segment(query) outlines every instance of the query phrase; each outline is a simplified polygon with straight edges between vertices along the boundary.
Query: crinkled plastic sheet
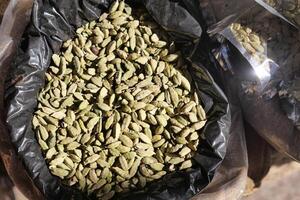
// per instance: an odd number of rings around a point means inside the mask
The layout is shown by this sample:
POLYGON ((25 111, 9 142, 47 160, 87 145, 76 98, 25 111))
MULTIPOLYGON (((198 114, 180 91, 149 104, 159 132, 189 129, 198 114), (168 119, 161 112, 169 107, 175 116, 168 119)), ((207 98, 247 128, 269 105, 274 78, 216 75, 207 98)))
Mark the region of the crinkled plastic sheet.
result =
POLYGON ((230 130, 230 137, 228 143, 228 148, 224 159, 221 165, 217 170, 214 178, 210 184, 198 195, 193 199, 210 200, 231 200, 240 199, 242 196, 246 187, 248 167, 248 160, 244 125, 242 113, 238 96, 238 85, 236 84, 236 80, 228 71, 227 73, 223 73, 222 78, 224 85, 225 89, 224 89, 230 103, 231 112, 232 118, 232 124, 230 130))
POLYGON ((16 150, 13 145, 9 132, 6 127, 5 120, 5 116, 2 114, 5 113, 4 100, 4 86, 5 78, 8 73, 8 69, 10 68, 14 53, 15 53, 17 44, 20 39, 25 27, 29 20, 30 12, 32 4, 32 0, 24 0, 20 1, 16 0, 11 0, 8 6, 4 15, 0 29, 0 71, 1 75, 0 92, 1 97, 0 106, 0 111, 2 115, 0 123, 1 132, 0 143, 0 153, 3 163, 8 174, 13 182, 29 199, 36 200, 42 199, 42 196, 38 189, 34 186, 33 182, 29 175, 26 171, 22 162, 22 161, 17 154, 16 150))
MULTIPOLYGON (((24 187, 33 187, 27 195, 31 199, 41 199, 40 195, 33 186, 37 186, 47 199, 85 199, 86 197, 78 191, 62 185, 58 179, 50 174, 32 130, 31 123, 32 114, 36 106, 36 97, 37 93, 44 83, 44 74, 49 64, 53 52, 58 52, 62 41, 73 37, 75 28, 89 20, 96 19, 109 5, 112 1, 78 0, 74 1, 36 0, 33 4, 30 24, 23 35, 22 40, 17 50, 13 65, 9 73, 6 73, 7 80, 6 101, 8 112, 6 120, 8 124, 11 140, 15 146, 19 156, 23 162, 30 177, 34 181, 34 185, 28 182, 19 185, 24 187)), ((201 191, 212 179, 216 170, 224 158, 229 137, 230 119, 230 113, 227 99, 206 70, 200 64, 191 59, 193 51, 197 48, 202 48, 198 42, 201 35, 201 28, 198 23, 180 3, 167 1, 153 0, 138 1, 143 4, 156 21, 168 32, 191 63, 189 70, 193 73, 193 79, 199 87, 201 98, 206 106, 210 119, 204 131, 206 142, 200 146, 195 159, 200 165, 187 172, 179 172, 167 175, 161 180, 148 186, 145 190, 132 192, 127 196, 122 196, 123 199, 188 199, 201 191)), ((25 174, 24 171, 18 171, 21 175, 25 174)), ((6 53, 13 52, 14 47, 6 53)), ((11 37, 12 33, 6 34, 11 37)), ((8 44, 7 39, 3 42, 8 44)), ((3 63, 0 68, 4 68, 3 63)), ((10 170, 11 166, 6 166, 10 170)))
POLYGON ((215 177, 212 181, 200 194, 195 197, 195 199, 219 200, 230 199, 239 199, 243 195, 246 186, 248 165, 246 144, 244 134, 243 117, 241 112, 239 99, 238 96, 238 90, 239 88, 231 73, 224 73, 221 69, 217 61, 212 54, 213 49, 216 44, 204 33, 201 43, 207 47, 201 52, 197 52, 197 55, 202 55, 201 60, 203 63, 207 63, 209 72, 214 75, 215 79, 221 86, 228 98, 231 110, 232 122, 226 155, 220 167, 216 171, 215 177))

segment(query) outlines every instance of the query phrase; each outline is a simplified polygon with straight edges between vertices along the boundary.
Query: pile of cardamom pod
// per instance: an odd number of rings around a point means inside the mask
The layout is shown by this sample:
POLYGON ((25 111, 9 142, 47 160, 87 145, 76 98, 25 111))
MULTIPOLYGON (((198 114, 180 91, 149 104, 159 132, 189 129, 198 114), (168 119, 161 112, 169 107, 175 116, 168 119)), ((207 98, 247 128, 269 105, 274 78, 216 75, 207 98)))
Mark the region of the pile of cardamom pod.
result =
POLYGON ((266 52, 264 47, 262 38, 249 27, 248 26, 244 26, 239 23, 234 23, 230 25, 230 29, 236 39, 251 56, 253 59, 259 63, 263 63, 266 58, 267 58, 265 54, 266 52))
POLYGON ((201 129, 206 125, 206 114, 197 95, 195 86, 190 83, 190 77, 180 52, 176 51, 173 43, 167 41, 167 37, 146 12, 135 12, 139 17, 133 17, 131 8, 122 1, 115 1, 111 6, 108 13, 102 14, 100 18, 77 29, 75 38, 64 42, 61 52, 52 56, 53 61, 46 75, 46 81, 45 85, 38 95, 38 106, 32 121, 36 136, 43 151, 51 173, 63 179, 64 184, 77 187, 82 191, 95 195, 101 199, 111 199, 116 193, 127 192, 131 190, 145 187, 146 183, 162 178, 165 174, 178 170, 185 170, 192 167, 192 158, 200 142, 201 129))

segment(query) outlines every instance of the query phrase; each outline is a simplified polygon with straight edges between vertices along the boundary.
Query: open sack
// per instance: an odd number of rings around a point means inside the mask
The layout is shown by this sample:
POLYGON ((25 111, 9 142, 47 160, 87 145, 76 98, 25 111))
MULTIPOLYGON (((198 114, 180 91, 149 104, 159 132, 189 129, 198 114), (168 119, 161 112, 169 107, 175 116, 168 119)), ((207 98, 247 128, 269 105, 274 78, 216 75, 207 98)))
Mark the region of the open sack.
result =
MULTIPOLYGON (((32 114, 36 107, 36 95, 44 83, 44 74, 50 63, 50 59, 53 53, 58 51, 63 41, 73 37, 75 28, 88 21, 99 17, 102 12, 106 10, 111 2, 105 1, 100 4, 93 1, 34 1, 32 10, 31 19, 18 47, 15 61, 7 75, 6 84, 6 101, 7 115, 5 119, 8 125, 11 139, 5 138, 8 143, 13 143, 21 162, 23 162, 28 175, 34 184, 47 199, 69 199, 73 197, 77 199, 86 199, 85 195, 76 190, 62 185, 57 177, 51 176, 31 127, 32 114)), ((193 81, 200 86, 200 98, 204 102, 205 108, 208 112, 209 120, 204 130, 205 142, 199 146, 198 152, 194 158, 198 165, 187 172, 178 172, 166 175, 163 179, 151 184, 141 191, 135 191, 118 197, 121 199, 188 199, 203 190, 213 178, 215 171, 224 159, 228 143, 230 123, 230 113, 227 99, 208 72, 200 63, 196 53, 199 49, 203 48, 199 42, 201 34, 201 28, 197 20, 200 16, 195 16, 195 12, 188 10, 197 7, 197 2, 191 1, 180 3, 165 1, 141 1, 153 18, 167 31, 190 64, 189 70, 193 76, 193 81)), ((35 188, 30 190, 35 192, 27 195, 39 195, 35 188)), ((7 52, 14 52, 10 48, 7 52)), ((12 155, 14 149, 10 149, 12 155)), ((12 148, 11 144, 8 144, 12 148)))

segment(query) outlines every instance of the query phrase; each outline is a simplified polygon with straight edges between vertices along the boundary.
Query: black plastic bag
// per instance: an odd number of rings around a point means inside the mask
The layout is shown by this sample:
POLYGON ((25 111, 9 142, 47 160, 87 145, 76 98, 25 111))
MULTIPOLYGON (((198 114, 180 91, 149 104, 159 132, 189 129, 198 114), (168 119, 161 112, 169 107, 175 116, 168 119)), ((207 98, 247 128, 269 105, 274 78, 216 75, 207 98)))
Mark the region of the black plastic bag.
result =
POLYGON ((32 4, 32 0, 25 0, 21 1, 15 0, 10 0, 9 4, 6 10, 1 23, 0 30, 0 47, 1 51, 0 60, 0 74, 2 75, 0 79, 0 113, 2 113, 0 123, 0 129, 1 133, 0 142, 0 155, 7 173, 14 184, 28 199, 35 200, 39 200, 43 198, 39 190, 33 185, 33 181, 29 176, 25 169, 21 159, 17 154, 17 152, 11 140, 11 138, 5 122, 4 94, 4 83, 6 78, 13 59, 13 57, 16 51, 16 47, 23 33, 25 28, 29 21, 31 10, 32 4))
MULTIPOLYGON (((236 83, 236 77, 232 76, 230 72, 220 73, 220 79, 221 79, 225 94, 227 95, 230 106, 231 114, 231 120, 232 122, 230 130, 230 136, 228 140, 228 145, 225 158, 220 166, 216 171, 215 176, 211 183, 198 195, 197 194, 198 199, 205 200, 229 200, 240 199, 245 191, 247 181, 248 161, 247 149, 246 142, 245 133, 248 131, 244 129, 244 121, 240 105, 240 101, 238 97, 239 87, 236 83)), ((251 146, 252 149, 255 146, 251 146)))
MULTIPOLYGON (((36 95, 44 83, 44 74, 50 63, 53 52, 58 52, 63 41, 73 36, 75 28, 90 20, 98 18, 103 11, 108 8, 111 1, 81 0, 72 1, 36 0, 33 5, 31 21, 24 34, 11 72, 7 79, 6 101, 8 110, 6 120, 10 130, 12 141, 24 163, 29 174, 37 186, 44 194, 47 199, 87 199, 85 195, 76 190, 62 185, 57 177, 51 176, 31 127, 32 114, 37 104, 36 95)), ((167 175, 161 180, 149 185, 142 191, 135 191, 120 197, 122 199, 188 199, 201 191, 212 179, 215 171, 225 157, 230 125, 230 114, 227 99, 208 73, 194 57, 193 52, 198 48, 202 48, 199 42, 201 34, 201 27, 197 21, 181 3, 175 2, 155 0, 134 1, 133 7, 139 3, 143 4, 156 21, 167 31, 190 63, 190 71, 195 82, 199 87, 201 99, 204 103, 209 119, 204 131, 205 142, 199 148, 198 153, 194 158, 199 165, 187 172, 178 172, 167 175)), ((197 1, 189 1, 189 5, 196 5, 197 1)))

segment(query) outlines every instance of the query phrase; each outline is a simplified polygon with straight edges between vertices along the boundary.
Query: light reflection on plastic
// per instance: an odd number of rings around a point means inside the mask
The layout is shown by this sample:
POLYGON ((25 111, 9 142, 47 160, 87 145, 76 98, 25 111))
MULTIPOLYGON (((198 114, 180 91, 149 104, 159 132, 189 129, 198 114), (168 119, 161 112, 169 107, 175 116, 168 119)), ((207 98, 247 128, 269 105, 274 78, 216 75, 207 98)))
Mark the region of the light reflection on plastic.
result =
POLYGON ((270 78, 270 61, 269 59, 265 59, 265 60, 262 64, 257 66, 257 67, 254 68, 254 70, 256 74, 261 81, 265 81, 270 78))

